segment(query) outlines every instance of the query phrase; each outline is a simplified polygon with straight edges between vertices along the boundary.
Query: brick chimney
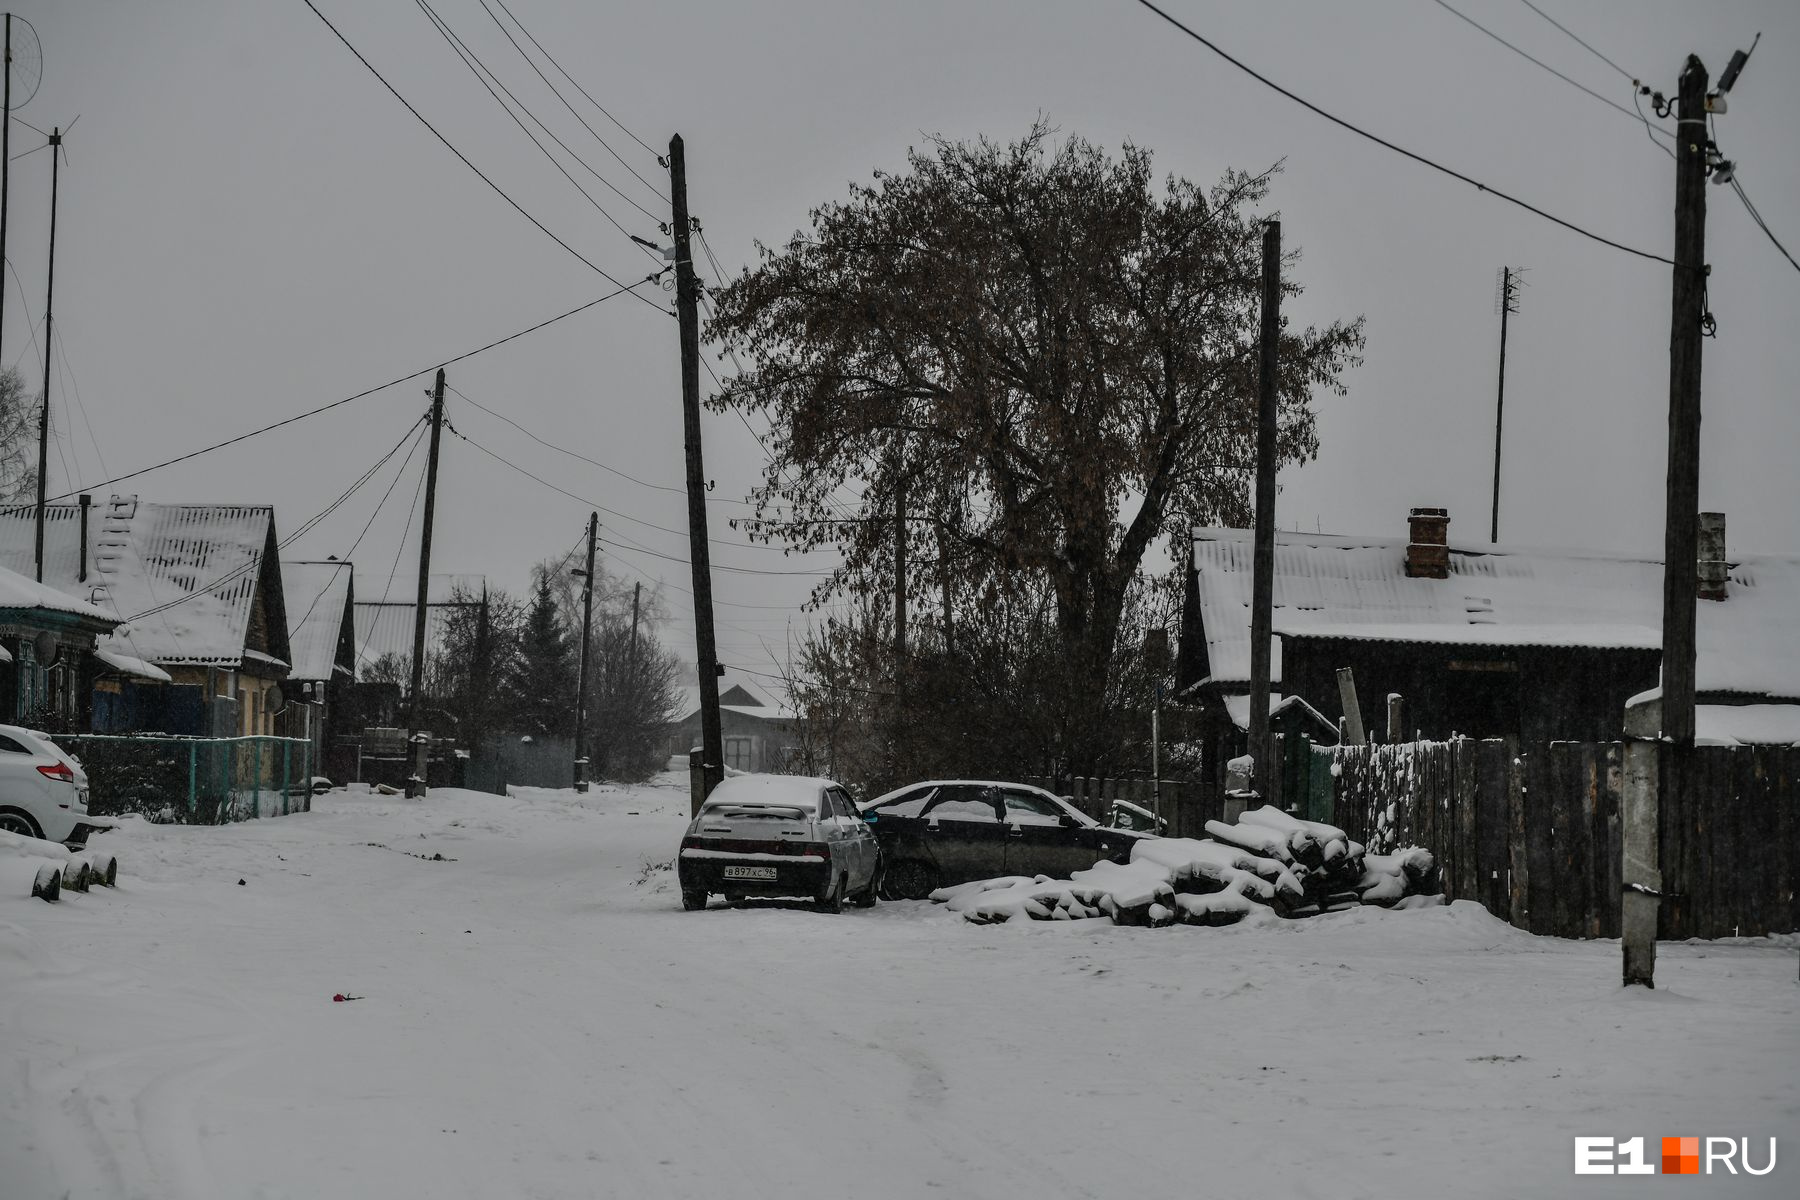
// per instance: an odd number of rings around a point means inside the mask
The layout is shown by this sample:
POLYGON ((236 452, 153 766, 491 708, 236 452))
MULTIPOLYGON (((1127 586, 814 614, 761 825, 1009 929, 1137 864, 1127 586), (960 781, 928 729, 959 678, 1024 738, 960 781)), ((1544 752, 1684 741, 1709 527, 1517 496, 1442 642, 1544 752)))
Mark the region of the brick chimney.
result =
POLYGON ((1409 544, 1407 548, 1405 571, 1409 578, 1447 579, 1448 574, 1447 527, 1449 523, 1447 510, 1440 508, 1413 508, 1409 515, 1409 544))
POLYGON ((1727 598, 1728 580, 1728 568, 1726 558, 1725 514, 1704 512, 1698 515, 1698 597, 1705 600, 1722 601, 1727 598))

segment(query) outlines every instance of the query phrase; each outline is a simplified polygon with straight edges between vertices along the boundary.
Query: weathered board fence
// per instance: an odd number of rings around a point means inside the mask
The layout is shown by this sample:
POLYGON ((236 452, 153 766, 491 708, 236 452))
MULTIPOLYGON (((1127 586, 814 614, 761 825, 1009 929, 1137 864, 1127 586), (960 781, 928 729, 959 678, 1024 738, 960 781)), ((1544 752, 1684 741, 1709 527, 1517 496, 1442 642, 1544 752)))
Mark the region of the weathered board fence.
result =
MULTIPOLYGON (((1618 937, 1620 932, 1621 814, 1624 780, 1622 743, 1553 742, 1520 748, 1508 741, 1458 741, 1336 747, 1313 751, 1311 774, 1330 780, 1331 820, 1374 851, 1421 844, 1439 857, 1447 895, 1479 901, 1493 913, 1527 931, 1566 937, 1618 937)), ((1759 935, 1800 929, 1796 887, 1800 865, 1800 749, 1778 747, 1663 747, 1661 753, 1659 817, 1664 898, 1658 936, 1669 939, 1759 935)))

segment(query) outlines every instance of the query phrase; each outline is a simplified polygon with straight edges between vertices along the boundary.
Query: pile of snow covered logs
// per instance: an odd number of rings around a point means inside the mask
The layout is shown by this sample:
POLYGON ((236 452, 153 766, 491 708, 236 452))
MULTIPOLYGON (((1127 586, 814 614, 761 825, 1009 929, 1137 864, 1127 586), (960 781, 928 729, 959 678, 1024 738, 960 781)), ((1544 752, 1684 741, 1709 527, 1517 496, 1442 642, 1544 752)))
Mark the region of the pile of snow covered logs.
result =
POLYGON ((1408 896, 1442 894, 1436 864, 1430 852, 1418 847, 1375 856, 1334 826, 1301 820, 1269 805, 1246 812, 1237 824, 1207 821, 1208 839, 1146 838, 1136 843, 1129 864, 1102 861, 1061 881, 1046 877, 1003 877, 939 890, 931 897, 975 923, 999 923, 1020 915, 1036 920, 1067 920, 1109 917, 1116 925, 1232 925, 1260 907, 1292 919, 1364 904, 1391 906, 1408 896))
POLYGON ((0 831, 0 896, 23 895, 54 902, 59 899, 63 891, 86 892, 94 885, 112 886, 116 883, 118 867, 116 855, 92 848, 73 852, 59 843, 0 831))

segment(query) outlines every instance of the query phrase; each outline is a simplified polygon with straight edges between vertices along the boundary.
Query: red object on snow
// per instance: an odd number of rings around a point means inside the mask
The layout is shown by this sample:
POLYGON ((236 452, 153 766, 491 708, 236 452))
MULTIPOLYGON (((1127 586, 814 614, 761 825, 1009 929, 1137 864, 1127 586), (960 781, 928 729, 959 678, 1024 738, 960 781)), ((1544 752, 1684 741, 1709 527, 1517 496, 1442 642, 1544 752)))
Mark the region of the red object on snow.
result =
POLYGON ((343 1002, 346 998, 344 994, 340 993, 334 995, 332 999, 335 1002, 343 1002))

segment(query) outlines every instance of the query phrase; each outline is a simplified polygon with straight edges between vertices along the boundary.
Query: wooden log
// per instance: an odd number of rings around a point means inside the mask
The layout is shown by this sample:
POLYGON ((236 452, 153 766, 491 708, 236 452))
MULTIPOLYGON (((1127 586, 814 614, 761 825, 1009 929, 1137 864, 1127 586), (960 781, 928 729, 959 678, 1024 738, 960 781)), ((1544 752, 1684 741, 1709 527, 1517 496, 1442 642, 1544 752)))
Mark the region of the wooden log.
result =
POLYGON ((52 902, 60 900, 65 859, 9 855, 0 857, 0 896, 26 896, 52 902))

